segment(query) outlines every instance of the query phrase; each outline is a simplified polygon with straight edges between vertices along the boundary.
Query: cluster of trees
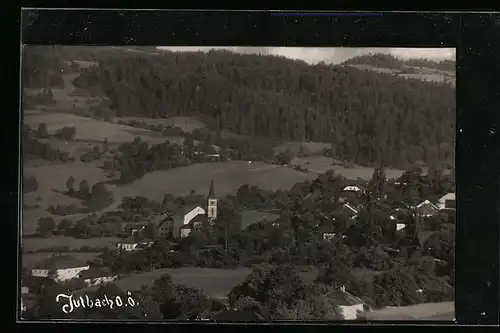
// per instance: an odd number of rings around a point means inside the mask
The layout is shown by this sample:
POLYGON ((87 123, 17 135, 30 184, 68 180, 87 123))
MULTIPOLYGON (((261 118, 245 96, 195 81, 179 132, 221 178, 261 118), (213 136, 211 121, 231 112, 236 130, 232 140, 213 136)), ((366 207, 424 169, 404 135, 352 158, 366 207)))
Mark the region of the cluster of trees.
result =
POLYGON ((30 177, 23 177, 23 184, 22 182, 23 189, 23 193, 28 193, 36 191, 38 188, 38 182, 36 178, 37 177, 32 176, 30 177))
MULTIPOLYGON (((23 124, 22 135, 23 158, 28 159, 35 159, 40 158, 49 161, 54 161, 69 162, 73 160, 69 153, 58 149, 54 149, 49 142, 43 142, 39 139, 46 139, 50 137, 45 123, 41 123, 35 131, 27 124, 23 124)), ((66 134, 73 131, 67 129, 63 131, 66 134)))
MULTIPOLYGON (((83 74, 75 84, 97 81, 112 101, 116 115, 134 115, 152 117, 160 117, 166 114, 189 115, 194 111, 210 119, 214 130, 226 130, 239 134, 271 138, 279 140, 309 140, 335 143, 335 156, 361 164, 374 164, 382 159, 391 166, 405 164, 409 160, 426 159, 423 148, 453 143, 454 133, 455 91, 451 86, 410 79, 405 79, 379 73, 361 71, 354 68, 321 64, 310 66, 302 62, 282 58, 253 55, 236 55, 222 50, 207 53, 171 53, 160 56, 139 55, 135 57, 111 56, 104 58, 92 72, 83 74)), ((445 155, 436 157, 445 160, 445 155)))
POLYGON ((23 53, 22 80, 24 88, 64 88, 64 81, 61 75, 61 71, 67 69, 68 67, 61 59, 61 58, 54 55, 51 49, 47 47, 23 46, 23 53))

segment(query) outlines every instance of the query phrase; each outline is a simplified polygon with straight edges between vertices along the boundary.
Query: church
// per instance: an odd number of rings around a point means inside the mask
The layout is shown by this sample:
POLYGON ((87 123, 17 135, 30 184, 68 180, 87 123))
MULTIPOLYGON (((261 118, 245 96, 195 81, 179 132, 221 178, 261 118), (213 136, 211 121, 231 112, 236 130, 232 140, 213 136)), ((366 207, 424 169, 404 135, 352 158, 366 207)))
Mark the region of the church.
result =
POLYGON ((196 230, 201 227, 204 222, 213 223, 217 218, 218 206, 217 208, 218 201, 215 194, 214 183, 212 179, 207 199, 207 204, 205 208, 198 206, 188 206, 184 207, 180 214, 177 215, 174 219, 174 223, 173 234, 174 238, 185 238, 194 230, 196 230))

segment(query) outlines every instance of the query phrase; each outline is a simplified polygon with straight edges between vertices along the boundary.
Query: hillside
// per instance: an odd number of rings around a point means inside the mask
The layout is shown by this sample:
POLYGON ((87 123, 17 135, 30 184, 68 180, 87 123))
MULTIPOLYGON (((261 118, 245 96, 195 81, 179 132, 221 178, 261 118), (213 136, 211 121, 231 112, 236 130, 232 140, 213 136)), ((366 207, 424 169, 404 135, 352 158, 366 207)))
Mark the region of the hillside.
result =
MULTIPOLYGON (((99 65, 86 69, 73 82, 78 88, 100 88, 111 101, 114 114, 120 116, 162 117, 168 115, 202 117, 209 128, 215 131, 228 131, 236 134, 285 141, 310 141, 331 143, 336 158, 362 165, 377 165, 382 160, 390 166, 404 166, 417 160, 453 162, 454 154, 455 91, 451 86, 414 79, 404 79, 391 75, 349 67, 319 64, 311 66, 303 62, 273 56, 239 55, 224 51, 214 51, 207 53, 165 53, 153 55, 142 52, 120 52, 110 48, 96 52, 87 50, 82 57, 91 58, 99 65)), ((24 67, 25 82, 38 82, 34 77, 45 75, 24 67)), ((69 53, 63 49, 54 51, 59 59, 71 56, 74 61, 77 54, 72 48, 69 53)))
POLYGON ((455 88, 456 78, 456 62, 451 60, 435 61, 424 59, 411 59, 403 60, 387 54, 379 54, 358 56, 345 61, 342 65, 363 70, 367 70, 394 75, 402 78, 417 79, 426 81, 451 84, 450 85, 455 88))

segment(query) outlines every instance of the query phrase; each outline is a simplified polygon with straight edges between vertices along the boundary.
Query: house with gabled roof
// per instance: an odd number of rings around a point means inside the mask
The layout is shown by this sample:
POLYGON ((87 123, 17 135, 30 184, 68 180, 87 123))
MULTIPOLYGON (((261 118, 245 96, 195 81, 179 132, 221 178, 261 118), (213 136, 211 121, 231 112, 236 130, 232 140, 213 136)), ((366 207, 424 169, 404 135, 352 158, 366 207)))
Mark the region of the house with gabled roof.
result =
POLYGON ((55 255, 47 259, 40 261, 32 270, 32 276, 36 277, 51 278, 57 281, 64 281, 73 279, 78 277, 81 272, 89 269, 89 265, 85 263, 81 260, 73 256, 67 255, 55 255))
POLYGON ((150 246, 154 243, 154 241, 149 239, 145 238, 138 234, 135 234, 125 239, 121 240, 117 242, 117 249, 121 251, 125 251, 127 252, 132 251, 136 251, 144 249, 150 246))
POLYGON ((440 210, 449 209, 455 209, 456 207, 456 197, 455 193, 447 193, 447 194, 440 198, 438 206, 440 210))
POLYGON ((431 202, 429 200, 425 200, 416 206, 415 208, 418 214, 422 216, 427 217, 433 216, 438 213, 439 209, 439 207, 435 205, 431 202))
POLYGON ((99 285, 105 283, 111 282, 117 279, 117 275, 112 274, 111 270, 108 268, 104 268, 90 267, 89 269, 81 272, 78 277, 84 280, 88 287, 99 285))
POLYGON ((342 316, 346 320, 354 320, 358 319, 358 315, 370 309, 362 299, 357 297, 346 291, 345 286, 341 286, 340 288, 326 294, 325 296, 334 304, 338 307, 342 316))

